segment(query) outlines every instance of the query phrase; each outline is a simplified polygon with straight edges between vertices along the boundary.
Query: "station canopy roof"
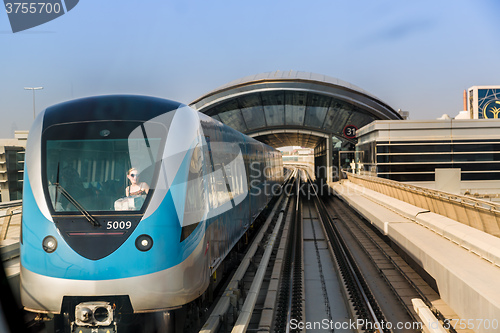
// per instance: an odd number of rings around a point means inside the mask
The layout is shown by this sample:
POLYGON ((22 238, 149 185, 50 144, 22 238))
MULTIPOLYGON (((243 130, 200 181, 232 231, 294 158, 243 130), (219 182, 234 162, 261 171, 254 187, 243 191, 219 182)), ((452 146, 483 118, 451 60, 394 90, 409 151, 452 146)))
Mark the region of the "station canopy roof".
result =
POLYGON ((228 83, 200 97, 190 104, 193 108, 214 118, 237 130, 276 148, 293 145, 314 148, 323 138, 334 136, 344 140, 353 140, 344 136, 344 128, 348 125, 353 125, 358 129, 374 120, 385 119, 401 119, 400 115, 392 108, 371 94, 349 83, 330 77, 313 73, 292 71, 276 71, 245 77, 228 83))

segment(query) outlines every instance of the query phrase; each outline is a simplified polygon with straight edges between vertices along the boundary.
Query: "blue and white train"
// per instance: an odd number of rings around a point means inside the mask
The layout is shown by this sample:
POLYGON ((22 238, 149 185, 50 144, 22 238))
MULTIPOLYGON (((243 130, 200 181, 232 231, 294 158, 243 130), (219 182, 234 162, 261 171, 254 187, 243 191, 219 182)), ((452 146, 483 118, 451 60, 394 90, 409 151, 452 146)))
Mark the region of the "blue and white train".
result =
POLYGON ((140 313, 163 312, 183 306, 205 294, 218 267, 269 201, 275 188, 283 181, 281 154, 272 148, 242 134, 183 104, 153 97, 120 95, 84 98, 49 107, 38 116, 30 132, 26 150, 21 241, 21 299, 26 310, 38 313, 55 315, 68 332, 116 332, 124 318, 140 313), (147 184, 148 192, 126 197, 127 173, 132 167, 138 171, 141 183, 147 184))

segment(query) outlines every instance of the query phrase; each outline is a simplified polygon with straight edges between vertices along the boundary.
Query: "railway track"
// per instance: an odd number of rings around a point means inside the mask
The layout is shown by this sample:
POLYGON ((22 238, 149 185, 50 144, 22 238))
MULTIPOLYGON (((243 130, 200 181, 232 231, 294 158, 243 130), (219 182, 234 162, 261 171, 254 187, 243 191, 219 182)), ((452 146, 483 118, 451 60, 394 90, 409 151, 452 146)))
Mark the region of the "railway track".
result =
POLYGON ((275 316, 276 300, 279 291, 278 287, 281 282, 282 272, 285 261, 285 248, 291 223, 294 197, 290 189, 296 186, 296 172, 294 172, 284 186, 284 190, 281 196, 277 201, 259 232, 246 252, 245 256, 216 302, 212 305, 210 313, 200 332, 207 333, 224 332, 271 331, 275 325, 272 321, 275 316))
POLYGON ((418 275, 368 227, 348 208, 337 200, 322 201, 305 175, 297 172, 293 181, 294 185, 292 193, 279 201, 269 224, 263 227, 265 235, 255 247, 261 249, 260 254, 252 257, 250 266, 244 275, 235 272, 236 281, 230 282, 220 301, 215 307, 220 309, 224 303, 225 310, 222 314, 216 310, 212 313, 212 324, 206 323, 201 332, 295 332, 316 331, 333 332, 339 329, 344 332, 419 332, 422 327, 411 305, 411 298, 421 298, 426 302, 436 295, 418 275), (405 323, 404 327, 398 328, 396 323, 405 323))
MULTIPOLYGON (((285 185, 286 191, 278 198, 262 226, 245 252, 240 264, 225 284, 213 303, 207 305, 207 310, 197 325, 191 325, 190 332, 214 333, 219 332, 303 332, 307 331, 338 332, 419 332, 422 328, 412 307, 411 298, 420 298, 432 309, 431 300, 439 297, 416 272, 357 215, 339 199, 330 197, 321 198, 304 172, 296 170, 285 185), (396 323, 407 323, 406 327, 398 328, 396 323)), ((445 318, 434 309, 435 316, 445 318)))
POLYGON ((315 207, 317 211, 323 227, 328 238, 330 247, 334 257, 336 266, 343 288, 348 310, 351 316, 350 320, 360 324, 355 327, 356 331, 385 333, 392 331, 388 327, 386 318, 378 302, 373 293, 365 276, 362 274, 360 265, 351 252, 343 236, 333 222, 318 194, 314 186, 309 182, 315 207))
MULTIPOLYGON (((412 299, 421 299, 433 312, 436 317, 444 325, 446 317, 433 306, 431 301, 440 298, 430 285, 417 273, 410 266, 391 246, 384 241, 377 231, 376 231, 339 199, 335 197, 327 197, 325 201, 325 207, 333 223, 340 231, 345 239, 349 240, 351 250, 358 259, 356 260, 368 262, 363 267, 363 273, 367 276, 379 275, 386 283, 380 283, 375 279, 369 279, 371 289, 375 291, 377 299, 382 299, 381 305, 384 312, 389 314, 393 328, 400 322, 418 322, 419 318, 413 308, 412 299), (394 311, 392 307, 405 309, 401 316, 401 311, 394 311), (396 297, 387 297, 389 295, 396 297)), ((398 331, 415 331, 416 324, 412 329, 398 331)), ((449 332, 456 332, 451 326, 449 332)))

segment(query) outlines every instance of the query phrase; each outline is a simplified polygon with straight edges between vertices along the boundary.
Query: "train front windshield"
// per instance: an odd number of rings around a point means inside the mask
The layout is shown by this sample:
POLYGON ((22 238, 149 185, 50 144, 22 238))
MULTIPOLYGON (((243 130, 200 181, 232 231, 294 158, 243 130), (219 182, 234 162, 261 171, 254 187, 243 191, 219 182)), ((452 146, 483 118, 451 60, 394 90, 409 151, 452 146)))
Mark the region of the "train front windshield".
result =
POLYGON ((85 211, 101 212, 126 211, 140 211, 154 189, 155 176, 161 157, 160 153, 166 137, 167 129, 163 124, 148 122, 144 123, 136 122, 114 121, 116 122, 98 122, 56 125, 48 129, 44 135, 45 179, 46 196, 54 213, 73 213, 85 211))

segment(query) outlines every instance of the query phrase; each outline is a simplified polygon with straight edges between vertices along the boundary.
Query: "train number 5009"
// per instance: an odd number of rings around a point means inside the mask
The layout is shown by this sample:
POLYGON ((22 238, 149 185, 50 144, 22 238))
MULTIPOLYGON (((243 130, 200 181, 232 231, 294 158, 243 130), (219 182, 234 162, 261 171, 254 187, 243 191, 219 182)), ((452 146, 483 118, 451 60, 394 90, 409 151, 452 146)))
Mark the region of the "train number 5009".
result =
POLYGON ((107 228, 108 230, 112 229, 116 230, 121 229, 130 229, 132 225, 132 222, 130 221, 108 221, 107 224, 107 228))

